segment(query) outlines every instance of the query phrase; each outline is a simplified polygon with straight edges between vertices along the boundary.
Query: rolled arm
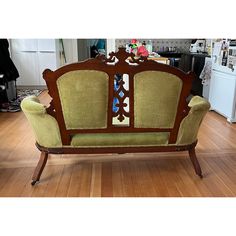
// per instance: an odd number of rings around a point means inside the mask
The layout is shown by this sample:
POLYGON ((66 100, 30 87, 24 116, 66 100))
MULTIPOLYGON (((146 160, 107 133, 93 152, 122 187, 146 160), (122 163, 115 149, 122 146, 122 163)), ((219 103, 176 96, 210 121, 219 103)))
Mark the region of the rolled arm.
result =
POLYGON ((193 96, 188 105, 191 109, 190 112, 199 111, 208 111, 210 108, 210 103, 205 99, 199 96, 193 96))
POLYGON ((41 104, 38 98, 34 96, 29 96, 24 99, 21 103, 21 107, 31 126, 35 135, 36 140, 41 146, 48 147, 61 147, 62 145, 60 133, 58 124, 55 118, 51 115, 47 114, 45 106, 41 104))
POLYGON ((180 145, 190 144, 196 141, 199 128, 203 119, 207 112, 210 108, 210 103, 205 99, 199 96, 194 96, 191 100, 188 105, 191 108, 188 115, 183 119, 180 125, 180 126, 177 139, 177 144, 180 145))

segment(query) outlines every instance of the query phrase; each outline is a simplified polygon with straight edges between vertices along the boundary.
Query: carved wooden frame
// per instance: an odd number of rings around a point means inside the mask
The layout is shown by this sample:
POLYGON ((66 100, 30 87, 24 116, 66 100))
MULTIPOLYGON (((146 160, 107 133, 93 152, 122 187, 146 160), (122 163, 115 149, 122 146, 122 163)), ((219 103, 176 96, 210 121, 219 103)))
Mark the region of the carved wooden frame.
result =
POLYGON ((105 133, 152 132, 170 132, 169 141, 170 146, 152 147, 102 148, 73 148, 71 147, 53 148, 41 147, 38 143, 36 145, 42 153, 39 163, 35 171, 32 184, 34 185, 39 179, 47 160, 47 155, 50 153, 60 154, 85 153, 119 153, 138 152, 181 151, 188 150, 192 162, 196 173, 201 177, 202 177, 201 169, 195 154, 195 147, 197 142, 190 145, 180 146, 173 145, 176 141, 180 124, 183 119, 188 113, 190 108, 189 108, 186 100, 190 93, 192 82, 195 76, 193 72, 186 73, 176 68, 150 60, 144 57, 136 59, 133 53, 127 53, 124 48, 119 48, 118 52, 113 52, 109 54, 109 58, 101 56, 81 62, 63 66, 54 72, 48 69, 43 72, 43 78, 45 79, 50 95, 52 99, 48 108, 47 109, 47 113, 55 117, 58 123, 61 135, 63 145, 70 145, 71 136, 77 133, 105 133), (108 74, 109 78, 108 111, 107 127, 102 129, 66 129, 65 121, 63 116, 61 103, 57 86, 57 79, 64 74, 75 70, 95 70, 102 71, 108 74), (173 128, 134 128, 134 74, 144 71, 158 71, 167 72, 177 76, 182 80, 182 88, 173 128), (114 78, 116 74, 129 74, 129 91, 124 90, 123 88, 122 79, 120 82, 120 91, 114 91, 114 78), (129 113, 124 110, 124 98, 120 98, 119 102, 119 112, 114 112, 112 108, 113 100, 114 96, 118 98, 118 94, 122 90, 124 97, 129 97, 129 113), (118 126, 112 124, 112 120, 115 116, 119 115, 121 121, 123 115, 130 118, 129 126, 118 126))

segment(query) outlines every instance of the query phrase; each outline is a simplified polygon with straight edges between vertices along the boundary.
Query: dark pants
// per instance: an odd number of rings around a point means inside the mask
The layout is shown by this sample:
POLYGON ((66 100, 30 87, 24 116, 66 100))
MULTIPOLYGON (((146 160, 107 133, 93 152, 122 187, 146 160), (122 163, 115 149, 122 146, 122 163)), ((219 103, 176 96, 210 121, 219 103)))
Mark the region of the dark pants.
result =
MULTIPOLYGON (((9 102, 7 94, 6 87, 4 90, 1 86, 0 89, 0 106, 1 108, 3 103, 7 103, 9 102)), ((0 78, 0 85, 1 85, 5 87, 6 85, 4 81, 4 78, 0 78)))

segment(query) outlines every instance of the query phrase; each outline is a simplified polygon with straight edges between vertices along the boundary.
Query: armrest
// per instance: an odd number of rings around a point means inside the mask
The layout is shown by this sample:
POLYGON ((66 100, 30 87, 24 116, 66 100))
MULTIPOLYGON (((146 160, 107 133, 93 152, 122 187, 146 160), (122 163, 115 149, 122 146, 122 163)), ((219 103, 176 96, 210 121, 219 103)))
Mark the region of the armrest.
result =
POLYGON ((179 130, 176 144, 181 145, 191 144, 197 140, 197 136, 199 128, 203 119, 207 112, 210 108, 210 103, 205 99, 199 96, 194 96, 191 100, 188 105, 191 108, 188 115, 181 122, 179 130))
POLYGON ((21 103, 21 107, 24 112, 25 113, 32 114, 36 114, 40 115, 41 113, 41 115, 46 113, 46 107, 42 104, 40 103, 39 99, 35 96, 29 96, 24 99, 23 100, 21 103))
POLYGON ((199 111, 208 111, 210 108, 210 103, 205 99, 199 96, 193 96, 188 105, 191 109, 190 112, 199 111))
POLYGON ((44 105, 40 103, 38 98, 34 96, 30 96, 26 98, 21 102, 21 107, 31 126, 33 130, 36 140, 41 146, 46 147, 61 147, 62 145, 60 133, 58 124, 55 118, 52 116, 46 113, 46 109, 44 105))

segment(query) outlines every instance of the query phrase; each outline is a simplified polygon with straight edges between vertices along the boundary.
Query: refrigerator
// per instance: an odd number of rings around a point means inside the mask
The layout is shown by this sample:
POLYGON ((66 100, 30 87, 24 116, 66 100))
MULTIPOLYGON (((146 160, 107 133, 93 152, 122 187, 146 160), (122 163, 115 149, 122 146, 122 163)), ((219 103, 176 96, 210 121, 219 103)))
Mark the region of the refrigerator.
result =
POLYGON ((236 122, 236 46, 234 40, 225 39, 221 40, 213 41, 212 46, 212 69, 210 85, 209 94, 209 101, 211 104, 211 110, 213 110, 220 114, 226 118, 228 122, 233 123, 231 122, 236 122))

